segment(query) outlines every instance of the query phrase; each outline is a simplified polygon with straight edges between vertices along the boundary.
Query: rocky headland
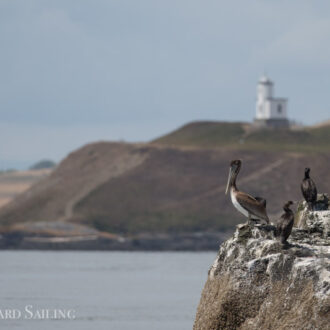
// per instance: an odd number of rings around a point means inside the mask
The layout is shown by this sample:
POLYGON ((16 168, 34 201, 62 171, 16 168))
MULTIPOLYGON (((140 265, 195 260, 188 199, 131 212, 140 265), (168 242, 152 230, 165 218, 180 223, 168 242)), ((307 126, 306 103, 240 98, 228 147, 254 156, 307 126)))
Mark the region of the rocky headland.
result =
POLYGON ((271 225, 250 227, 246 224, 238 225, 233 236, 221 245, 217 256, 209 271, 207 280, 202 293, 195 320, 194 330, 231 329, 267 329, 286 330, 290 329, 319 330, 330 329, 330 210, 327 196, 321 195, 318 211, 308 211, 305 202, 299 204, 294 227, 286 245, 282 245, 274 234, 275 226, 271 225))
MULTIPOLYGON (((35 172, 11 175, 4 173, 0 176, 0 205, 3 197, 3 205, 0 209, 0 234, 4 234, 7 238, 4 242, 4 246, 18 241, 10 242, 8 232, 18 225, 24 227, 34 223, 43 223, 48 222, 83 225, 100 232, 132 238, 142 241, 142 235, 167 235, 171 241, 171 236, 191 234, 193 238, 192 250, 198 243, 194 237, 201 233, 232 232, 241 219, 239 212, 233 212, 232 207, 224 193, 230 159, 241 159, 244 164, 239 178, 240 186, 254 196, 262 196, 272 203, 267 204, 267 213, 272 218, 276 218, 284 200, 297 200, 301 195, 296 183, 301 181, 305 165, 310 166, 319 191, 327 191, 330 184, 328 165, 330 161, 330 124, 317 127, 307 127, 301 130, 255 130, 249 123, 215 122, 193 122, 182 127, 153 141, 145 143, 101 142, 90 143, 72 152, 47 175, 27 187, 28 180, 35 172)), ((218 249, 218 240, 215 240, 214 250, 218 249)))

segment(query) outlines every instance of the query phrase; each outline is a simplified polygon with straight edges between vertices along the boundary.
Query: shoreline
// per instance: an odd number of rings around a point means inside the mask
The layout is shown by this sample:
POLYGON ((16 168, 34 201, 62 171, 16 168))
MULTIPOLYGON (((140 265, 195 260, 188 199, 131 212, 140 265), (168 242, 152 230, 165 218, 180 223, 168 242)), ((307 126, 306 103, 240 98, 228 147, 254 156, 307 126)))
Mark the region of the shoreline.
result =
POLYGON ((114 238, 106 237, 99 235, 51 237, 33 236, 26 236, 16 233, 12 233, 9 235, 2 235, 0 238, 0 250, 62 250, 75 251, 73 250, 89 251, 215 251, 219 249, 219 245, 231 234, 228 232, 196 232, 198 233, 154 234, 141 234, 127 237, 121 236, 114 238))

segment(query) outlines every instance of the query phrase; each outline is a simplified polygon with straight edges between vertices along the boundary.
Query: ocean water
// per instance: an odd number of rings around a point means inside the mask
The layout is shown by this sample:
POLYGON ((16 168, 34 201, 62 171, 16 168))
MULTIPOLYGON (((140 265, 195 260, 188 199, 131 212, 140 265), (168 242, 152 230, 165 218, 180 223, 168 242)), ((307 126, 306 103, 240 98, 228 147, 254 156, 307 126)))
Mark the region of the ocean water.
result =
POLYGON ((58 329, 74 329, 141 330, 179 330, 192 329, 195 314, 202 289, 207 277, 207 271, 216 256, 216 252, 107 252, 73 252, 63 251, 59 252, 41 251, 0 251, 1 264, 0 269, 0 329, 32 329, 37 330, 58 329))

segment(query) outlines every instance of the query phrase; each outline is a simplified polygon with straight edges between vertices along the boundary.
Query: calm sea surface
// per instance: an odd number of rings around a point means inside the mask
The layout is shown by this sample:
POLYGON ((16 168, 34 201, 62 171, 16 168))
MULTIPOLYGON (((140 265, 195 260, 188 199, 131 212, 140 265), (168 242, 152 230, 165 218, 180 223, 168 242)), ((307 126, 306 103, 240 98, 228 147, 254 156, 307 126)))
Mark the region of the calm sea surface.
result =
POLYGON ((180 330, 191 329, 202 288, 206 279, 208 269, 216 256, 216 252, 209 253, 203 252, 198 253, 180 252, 166 253, 160 252, 60 252, 8 251, 0 251, 0 284, 0 329, 33 329, 40 330, 55 329, 60 330, 65 329, 128 330, 180 330), (16 319, 21 312, 20 319, 3 320, 1 316, 5 316, 5 309, 16 310, 16 319), (62 310, 61 319, 46 319, 46 308, 50 317, 54 317, 55 310, 62 310), (63 319, 64 312, 70 315, 75 314, 75 319, 63 319))

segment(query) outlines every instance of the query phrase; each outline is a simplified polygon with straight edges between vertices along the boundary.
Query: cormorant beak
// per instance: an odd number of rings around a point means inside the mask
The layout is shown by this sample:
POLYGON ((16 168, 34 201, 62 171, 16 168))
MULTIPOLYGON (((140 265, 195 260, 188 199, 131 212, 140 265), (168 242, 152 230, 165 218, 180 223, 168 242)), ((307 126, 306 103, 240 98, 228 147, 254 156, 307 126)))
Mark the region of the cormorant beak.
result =
POLYGON ((228 192, 229 188, 233 174, 234 173, 232 167, 230 167, 229 173, 228 177, 227 184, 225 192, 226 195, 228 192))

